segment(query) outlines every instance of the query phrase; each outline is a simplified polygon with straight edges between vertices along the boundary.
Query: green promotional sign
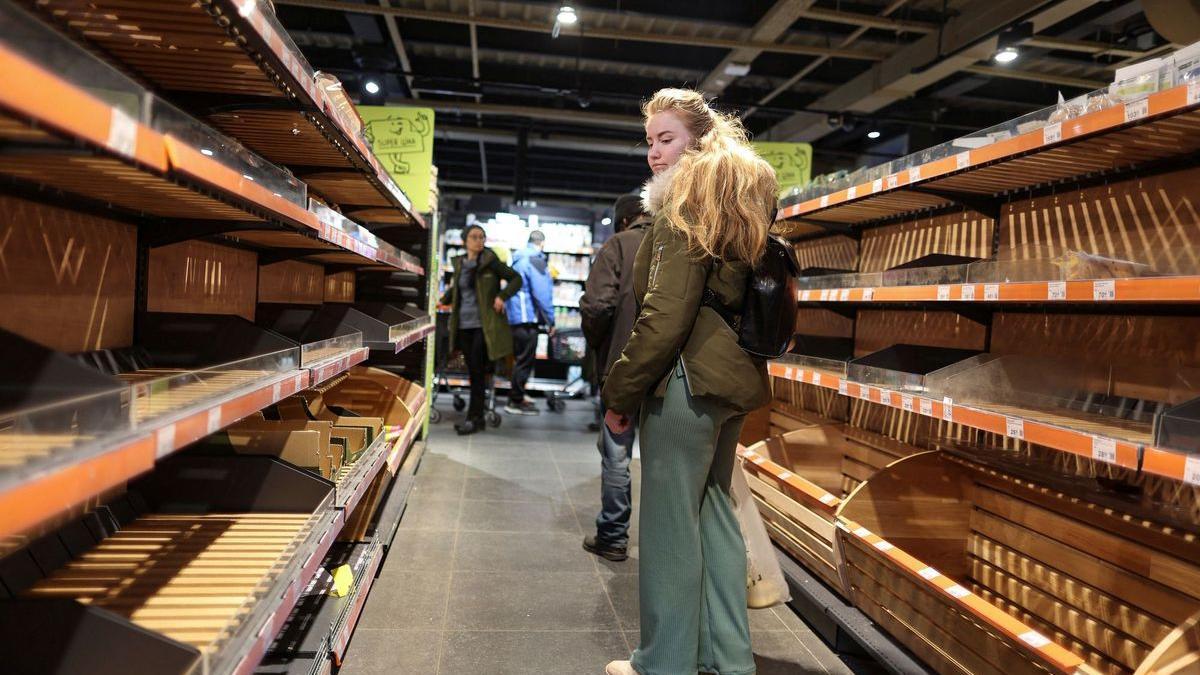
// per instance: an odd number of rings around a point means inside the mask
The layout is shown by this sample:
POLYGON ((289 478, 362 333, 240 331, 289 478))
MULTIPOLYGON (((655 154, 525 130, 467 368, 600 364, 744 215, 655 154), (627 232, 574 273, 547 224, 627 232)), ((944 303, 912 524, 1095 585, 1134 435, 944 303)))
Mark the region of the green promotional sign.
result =
POLYGON ((431 212, 430 195, 434 132, 434 110, 429 108, 377 106, 359 106, 358 111, 364 124, 366 138, 383 165, 396 183, 412 201, 414 211, 421 213, 431 212))
POLYGON ((812 146, 807 143, 761 142, 754 142, 753 146, 763 159, 772 165, 776 171, 782 194, 793 187, 806 185, 811 180, 812 154, 812 146))

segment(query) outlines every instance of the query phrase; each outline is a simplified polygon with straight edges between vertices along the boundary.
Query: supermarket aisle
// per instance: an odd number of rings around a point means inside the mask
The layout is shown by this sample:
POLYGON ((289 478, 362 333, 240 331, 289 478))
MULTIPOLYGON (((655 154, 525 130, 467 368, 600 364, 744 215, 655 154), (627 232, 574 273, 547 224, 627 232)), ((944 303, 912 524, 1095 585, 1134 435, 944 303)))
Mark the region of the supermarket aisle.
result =
MULTIPOLYGON (((582 535, 590 530, 599 501, 599 462, 592 434, 583 431, 590 414, 585 403, 571 402, 567 413, 525 418, 505 416, 502 428, 462 439, 454 435, 448 420, 435 427, 392 552, 371 593, 342 671, 347 675, 386 674, 499 675, 508 674, 599 675, 607 661, 628 655, 638 636, 636 547, 627 563, 614 563, 598 559, 581 550, 582 535)), ((789 610, 752 612, 751 627, 761 675, 851 672, 789 610)), ((635 464, 635 499, 639 487, 635 464)))

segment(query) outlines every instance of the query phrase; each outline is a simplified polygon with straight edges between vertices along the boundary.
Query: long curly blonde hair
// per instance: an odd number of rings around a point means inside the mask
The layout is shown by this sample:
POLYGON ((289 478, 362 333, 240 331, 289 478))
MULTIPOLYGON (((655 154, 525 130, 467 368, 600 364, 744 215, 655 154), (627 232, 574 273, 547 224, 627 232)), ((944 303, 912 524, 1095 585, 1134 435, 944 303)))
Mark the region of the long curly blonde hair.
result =
POLYGON ((755 264, 761 259, 777 203, 778 181, 773 167, 759 156, 749 143, 747 132, 739 119, 712 109, 701 93, 693 90, 668 88, 660 90, 641 107, 645 121, 657 113, 668 112, 677 115, 692 136, 692 142, 672 169, 674 174, 658 213, 666 217, 670 226, 685 236, 690 255, 755 264))

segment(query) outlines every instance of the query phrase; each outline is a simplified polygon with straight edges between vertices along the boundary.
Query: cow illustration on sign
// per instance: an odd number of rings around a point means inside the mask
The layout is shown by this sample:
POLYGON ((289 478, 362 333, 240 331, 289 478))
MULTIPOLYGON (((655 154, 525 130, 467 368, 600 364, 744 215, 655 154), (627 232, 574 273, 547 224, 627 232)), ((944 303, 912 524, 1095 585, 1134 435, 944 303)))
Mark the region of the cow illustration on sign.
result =
POLYGON ((424 153, 431 139, 433 128, 432 121, 426 112, 420 111, 413 115, 405 116, 398 114, 368 121, 365 126, 365 135, 377 154, 386 162, 390 173, 394 176, 409 175, 412 167, 404 156, 424 153))

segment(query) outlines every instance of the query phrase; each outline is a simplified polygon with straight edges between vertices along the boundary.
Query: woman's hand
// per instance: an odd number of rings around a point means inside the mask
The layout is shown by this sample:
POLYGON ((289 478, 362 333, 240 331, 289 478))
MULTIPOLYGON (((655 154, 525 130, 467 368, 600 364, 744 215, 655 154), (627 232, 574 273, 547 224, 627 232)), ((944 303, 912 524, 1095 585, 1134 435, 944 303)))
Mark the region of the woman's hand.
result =
POLYGON ((497 297, 494 300, 493 305, 495 312, 499 314, 505 314, 505 302, 501 298, 497 297))
POLYGON ((605 423, 610 432, 614 435, 618 435, 623 434, 629 430, 631 426, 631 421, 629 416, 608 410, 605 416, 605 423))

